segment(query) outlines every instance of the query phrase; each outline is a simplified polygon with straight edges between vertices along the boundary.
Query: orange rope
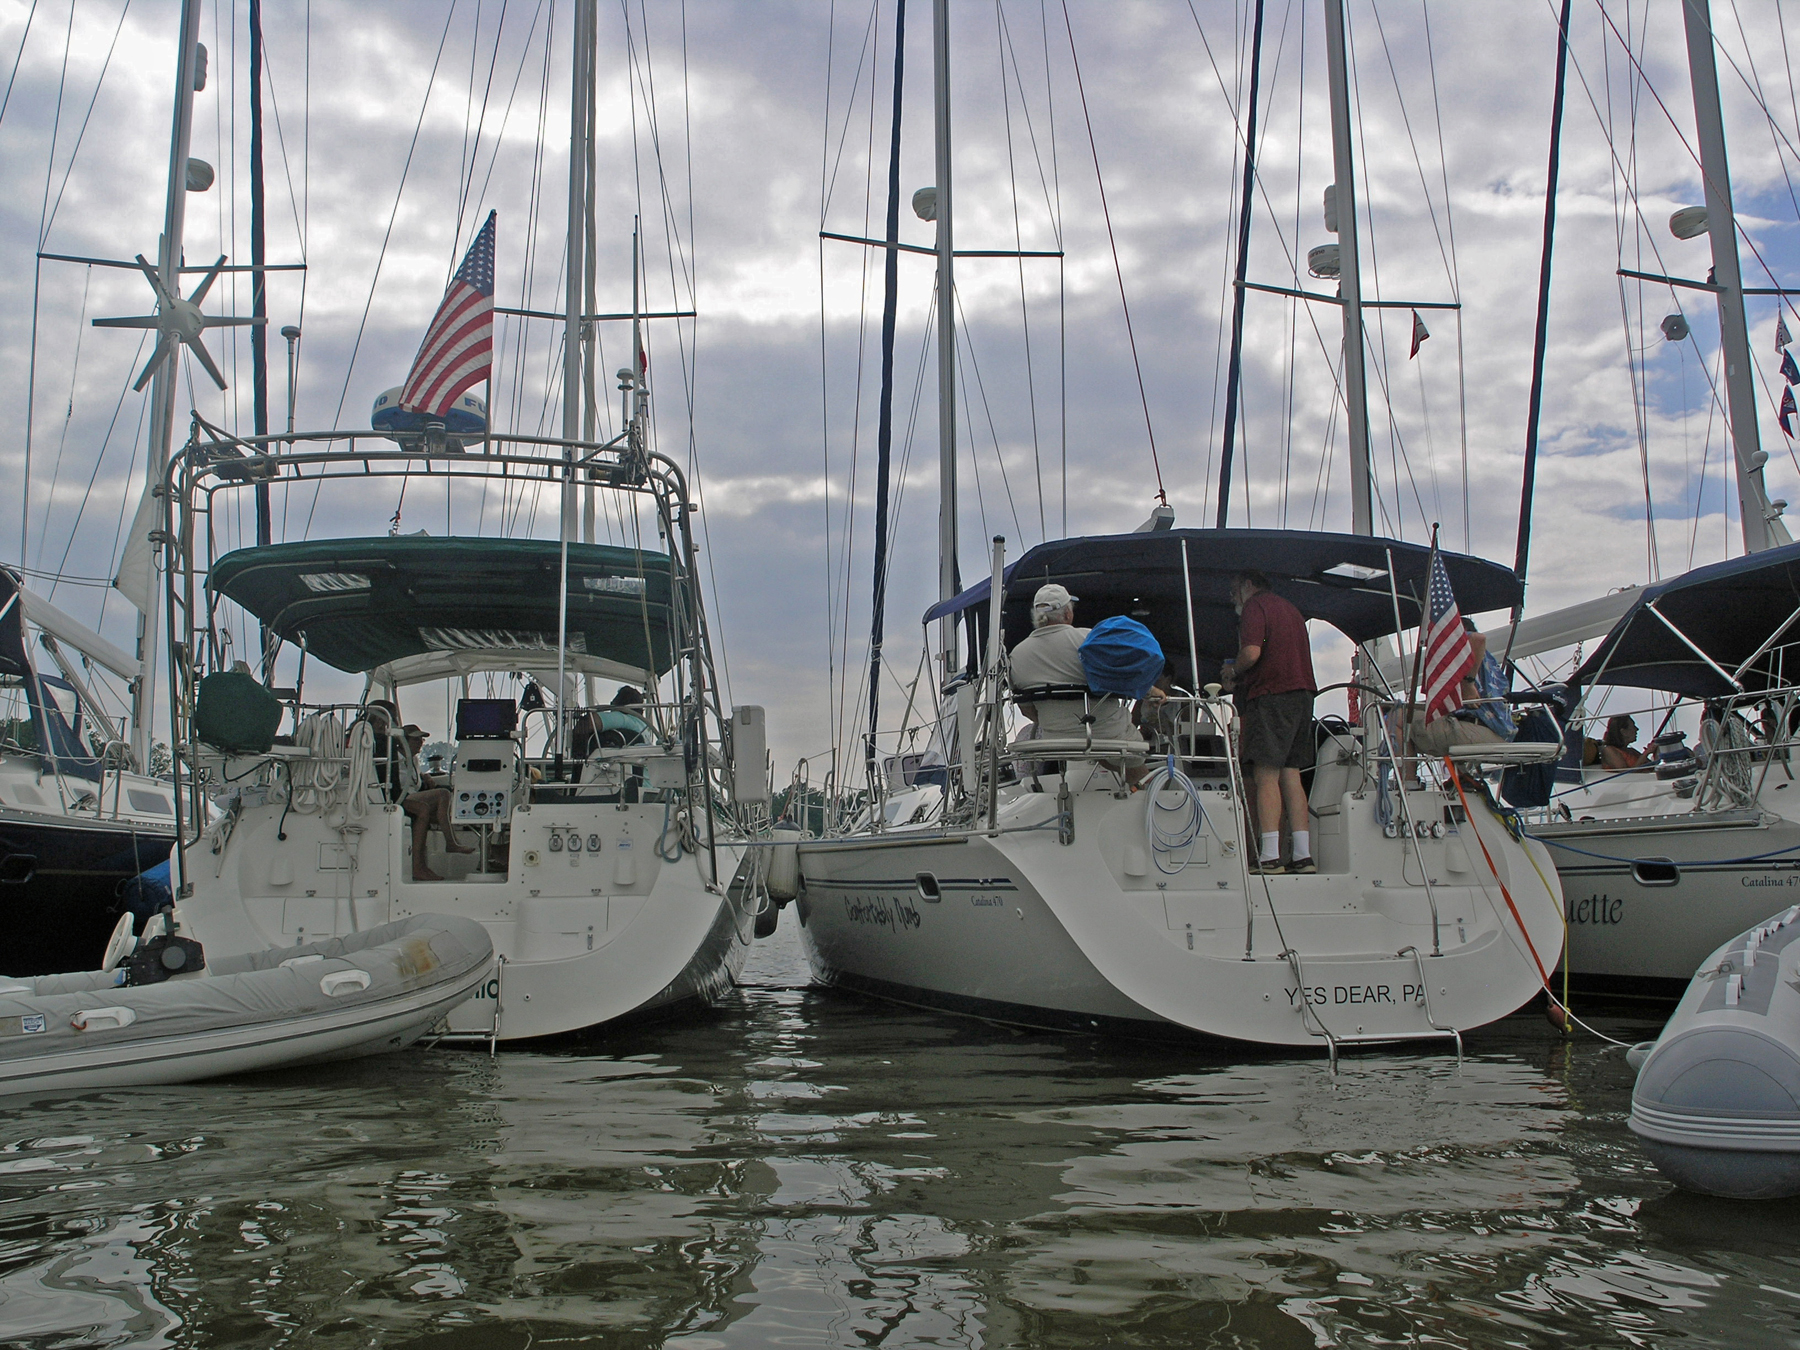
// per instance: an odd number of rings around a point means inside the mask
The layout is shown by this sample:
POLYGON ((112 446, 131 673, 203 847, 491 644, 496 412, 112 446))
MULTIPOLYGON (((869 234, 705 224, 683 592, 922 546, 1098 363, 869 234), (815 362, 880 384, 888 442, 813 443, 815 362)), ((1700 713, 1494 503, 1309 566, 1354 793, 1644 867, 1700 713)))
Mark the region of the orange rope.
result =
POLYGON ((1540 978, 1548 997, 1561 1006, 1551 989, 1549 975, 1518 909, 1505 883, 1501 878, 1479 830, 1474 824, 1467 799, 1454 762, 1446 756, 1445 763, 1464 809, 1465 817, 1504 899, 1516 922, 1540 974, 1540 978))

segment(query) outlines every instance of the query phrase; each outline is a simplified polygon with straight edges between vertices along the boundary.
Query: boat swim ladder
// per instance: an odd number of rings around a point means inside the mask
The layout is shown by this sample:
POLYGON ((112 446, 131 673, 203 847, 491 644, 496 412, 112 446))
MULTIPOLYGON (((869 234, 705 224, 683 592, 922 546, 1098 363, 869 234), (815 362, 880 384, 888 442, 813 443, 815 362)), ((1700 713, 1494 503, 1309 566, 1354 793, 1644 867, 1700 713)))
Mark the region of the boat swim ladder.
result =
MULTIPOLYGON (((1236 848, 1245 900, 1245 945, 1243 961, 1253 961, 1254 927, 1254 913, 1247 857, 1248 831, 1243 828, 1247 824, 1249 800, 1238 757, 1233 728, 1236 709, 1234 705, 1219 695, 1219 686, 1209 685, 1206 689, 1210 714, 1220 730, 1233 791, 1236 797, 1237 809, 1234 815, 1235 827, 1240 835, 1236 848)), ((1262 887, 1273 915, 1273 904, 1265 876, 1262 887)))
MULTIPOLYGON (((1420 833, 1412 816, 1403 775, 1404 762, 1395 750, 1388 720, 1385 715, 1378 715, 1378 723, 1395 782, 1395 793, 1398 799, 1407 841, 1402 844, 1402 882, 1405 878, 1404 850, 1410 848, 1418 862, 1432 925, 1432 957, 1442 956, 1440 917, 1427 865, 1419 849, 1420 833)), ((1411 709, 1409 705, 1405 714, 1410 723, 1411 709)))

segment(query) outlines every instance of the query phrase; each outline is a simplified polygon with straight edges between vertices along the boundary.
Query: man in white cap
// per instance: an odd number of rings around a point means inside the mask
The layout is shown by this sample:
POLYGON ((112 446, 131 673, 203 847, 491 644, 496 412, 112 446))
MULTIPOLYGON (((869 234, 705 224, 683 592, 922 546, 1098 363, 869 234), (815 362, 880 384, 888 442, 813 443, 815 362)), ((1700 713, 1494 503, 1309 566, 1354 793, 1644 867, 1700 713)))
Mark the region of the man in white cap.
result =
MULTIPOLYGON (((1038 588, 1032 606, 1033 631, 1014 647, 1010 656, 1011 686, 1016 692, 1047 686, 1087 686, 1087 678, 1078 651, 1091 630, 1074 626, 1074 598, 1063 585, 1051 583, 1038 588)), ((1091 731, 1095 740, 1138 739, 1127 704, 1115 696, 1091 696, 1085 703, 1079 696, 1019 704, 1022 712, 1037 725, 1040 738, 1081 737, 1087 732, 1081 717, 1090 710, 1095 718, 1091 731)))

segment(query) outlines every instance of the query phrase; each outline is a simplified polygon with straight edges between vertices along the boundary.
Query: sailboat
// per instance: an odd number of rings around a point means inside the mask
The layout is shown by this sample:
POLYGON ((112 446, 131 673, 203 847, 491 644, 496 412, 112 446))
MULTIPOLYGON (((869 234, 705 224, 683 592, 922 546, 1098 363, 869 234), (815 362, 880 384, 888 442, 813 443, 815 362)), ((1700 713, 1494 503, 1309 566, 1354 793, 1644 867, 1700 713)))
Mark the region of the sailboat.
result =
POLYGON ((1766 489, 1744 296, 1793 293, 1743 286, 1708 0, 1683 0, 1683 16, 1706 206, 1677 212, 1670 223, 1680 236, 1709 235, 1712 269, 1708 283, 1624 273, 1713 291, 1718 306, 1726 399, 1745 555, 1520 624, 1516 655, 1600 638, 1569 682, 1572 704, 1595 689, 1630 688, 1670 696, 1669 709, 1649 731, 1648 762, 1631 772, 1614 772, 1570 756, 1551 809, 1537 814, 1531 832, 1550 846, 1567 896, 1569 983, 1591 991, 1673 1000, 1714 948, 1783 907, 1800 845, 1800 807, 1790 806, 1793 712, 1800 675, 1792 667, 1797 549, 1766 489), (1541 638, 1526 632, 1534 622, 1546 630, 1541 638))
MULTIPOLYGON (((429 912, 481 923, 497 952, 496 970, 441 1028, 450 1037, 498 1043, 581 1031, 714 998, 728 990, 748 948, 757 897, 736 878, 749 834, 766 821, 768 793, 761 709, 721 709, 692 536, 693 502, 681 467, 651 447, 647 372, 641 354, 618 377, 628 416, 619 436, 596 439, 582 393, 593 388, 587 237, 593 169, 595 4, 576 5, 562 423, 559 437, 496 433, 459 402, 473 426, 425 414, 372 429, 237 437, 195 416, 186 443, 172 447, 173 381, 159 386, 161 440, 147 500, 164 566, 176 794, 175 923, 213 958, 341 938, 429 912), (328 502, 424 475, 510 492, 540 484, 560 501, 556 538, 436 537, 310 538, 221 552, 207 521, 236 493, 318 485, 328 502), (397 704, 445 681, 457 690, 452 749, 439 771, 448 798, 432 829, 417 828, 405 809, 414 762, 397 704), (604 546, 578 534, 580 498, 605 488, 642 511, 659 544, 604 546), (234 608, 254 617, 270 637, 260 673, 231 659, 226 634, 234 608), (305 683, 309 662, 364 677, 364 698, 349 705, 314 696, 305 683), (274 658, 281 643, 301 653, 294 686, 273 688, 274 658), (631 696, 596 707, 594 680, 632 686, 631 696)), ((177 161, 191 116, 177 113, 177 161)), ((634 340, 641 321, 634 248, 634 340)), ((179 217, 164 250, 179 257, 179 217)))
MULTIPOLYGON (((1196 1034, 1274 1045, 1340 1046, 1431 1038, 1461 1045, 1461 1033, 1511 1013, 1536 994, 1561 953, 1561 894, 1543 845, 1513 836, 1480 785, 1482 766, 1506 758, 1542 758, 1556 746, 1460 747, 1443 777, 1420 776, 1385 731, 1397 690, 1373 688, 1361 723, 1325 733, 1311 789, 1317 874, 1267 875, 1247 857, 1245 772, 1237 757, 1236 712, 1216 673, 1238 645, 1229 579, 1256 568, 1309 619, 1325 620, 1365 649, 1420 624, 1433 550, 1373 536, 1342 5, 1327 0, 1353 492, 1353 533, 1176 528, 1162 510, 1138 533, 1050 540, 1008 564, 996 539, 988 577, 966 590, 956 586, 955 346, 946 0, 934 0, 940 481, 940 601, 927 614, 942 658, 937 769, 890 761, 862 818, 847 833, 798 843, 794 904, 815 978, 828 985, 1012 1023, 1143 1035, 1196 1034), (1034 592, 1052 582, 1080 597, 1079 623, 1126 615, 1148 627, 1190 693, 1171 696, 1171 729, 1151 743, 1085 734, 1008 744, 1007 709, 1021 694, 1009 678, 1008 651, 1027 633, 1034 592), (1128 762, 1142 754, 1150 775, 1136 782, 1128 762)), ((1514 604, 1519 586, 1509 569, 1471 557, 1437 554, 1470 613, 1514 604)))
POLYGON ((137 677, 139 661, 26 587, 23 574, 0 566, 0 682, 19 692, 25 716, 9 722, 0 750, 0 920, 10 937, 0 952, 0 975, 16 977, 83 969, 96 963, 118 918, 122 887, 167 858, 176 834, 172 784, 139 771, 118 728, 100 707, 92 687, 94 665, 126 681, 137 677))

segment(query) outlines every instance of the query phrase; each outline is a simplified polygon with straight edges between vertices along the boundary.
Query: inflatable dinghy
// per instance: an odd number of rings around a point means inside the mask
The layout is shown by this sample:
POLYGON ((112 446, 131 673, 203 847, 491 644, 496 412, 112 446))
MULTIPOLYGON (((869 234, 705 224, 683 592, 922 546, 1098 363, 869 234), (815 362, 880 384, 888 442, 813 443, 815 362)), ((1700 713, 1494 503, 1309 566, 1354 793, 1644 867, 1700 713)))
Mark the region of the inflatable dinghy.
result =
POLYGON ((170 934, 134 942, 123 930, 109 951, 106 970, 0 981, 0 1096, 107 1087, 171 1084, 385 1052, 413 1043, 489 978, 492 943, 480 922, 425 914, 328 941, 273 949, 207 962, 197 942, 170 934))
POLYGON ((1658 1168, 1681 1188, 1728 1198, 1769 1199, 1800 1195, 1800 941, 1799 904, 1740 935, 1716 951, 1699 970, 1657 1041, 1633 1047, 1627 1058, 1638 1070, 1629 1124, 1658 1168))

